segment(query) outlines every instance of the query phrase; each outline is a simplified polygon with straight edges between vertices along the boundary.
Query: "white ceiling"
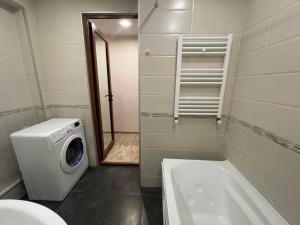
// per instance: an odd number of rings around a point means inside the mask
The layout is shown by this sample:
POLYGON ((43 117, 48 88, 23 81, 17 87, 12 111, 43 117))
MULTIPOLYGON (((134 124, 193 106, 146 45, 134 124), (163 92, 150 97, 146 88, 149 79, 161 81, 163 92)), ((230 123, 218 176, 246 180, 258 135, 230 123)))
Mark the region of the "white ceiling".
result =
POLYGON ((120 26, 119 23, 120 20, 118 19, 93 19, 92 21, 96 26, 98 30, 99 30, 107 36, 114 38, 130 36, 137 36, 138 32, 138 20, 136 19, 130 19, 130 20, 132 24, 130 27, 126 28, 120 26))

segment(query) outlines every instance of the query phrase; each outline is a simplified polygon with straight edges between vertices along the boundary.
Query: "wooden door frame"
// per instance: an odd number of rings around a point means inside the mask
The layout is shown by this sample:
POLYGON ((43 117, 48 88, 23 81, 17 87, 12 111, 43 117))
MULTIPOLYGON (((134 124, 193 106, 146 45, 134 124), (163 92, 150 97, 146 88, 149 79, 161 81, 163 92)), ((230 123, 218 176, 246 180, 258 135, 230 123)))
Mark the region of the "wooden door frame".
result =
MULTIPOLYGON (((90 19, 138 19, 138 13, 124 13, 114 12, 96 13, 82 13, 82 21, 86 54, 86 60, 87 64, 90 93, 91 106, 92 114, 96 144, 98 163, 102 164, 105 158, 104 151, 104 142, 102 132, 103 132, 101 114, 100 95, 98 82, 97 69, 97 64, 95 56, 95 46, 92 46, 93 40, 92 42, 93 35, 90 35, 94 32, 101 37, 107 44, 107 38, 98 30, 90 30, 89 24, 91 23, 90 19)), ((110 69, 108 65, 108 79, 110 94, 111 99, 111 90, 110 69)), ((110 113, 112 126, 113 128, 113 111, 111 106, 110 108, 110 113)), ((112 129, 112 137, 113 141, 111 142, 109 147, 111 148, 113 144, 114 140, 114 132, 112 129)), ((109 52, 107 47, 106 49, 106 53, 109 63, 109 52)), ((115 163, 118 164, 125 164, 123 163, 115 163)))

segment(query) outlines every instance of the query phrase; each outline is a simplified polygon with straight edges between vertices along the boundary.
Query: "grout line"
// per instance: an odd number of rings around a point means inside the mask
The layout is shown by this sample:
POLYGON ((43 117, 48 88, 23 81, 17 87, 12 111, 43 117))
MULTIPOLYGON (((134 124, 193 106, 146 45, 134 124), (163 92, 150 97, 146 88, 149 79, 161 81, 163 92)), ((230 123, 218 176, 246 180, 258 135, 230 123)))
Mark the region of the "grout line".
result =
POLYGON ((296 111, 300 110, 300 108, 296 106, 294 106, 282 104, 271 102, 266 101, 259 99, 256 97, 253 99, 246 98, 240 97, 236 97, 235 96, 231 97, 232 99, 241 100, 242 100, 255 104, 259 103, 271 105, 277 107, 281 107, 287 109, 294 110, 298 110, 296 111))
POLYGON ((235 76, 230 77, 232 78, 255 78, 268 77, 273 78, 273 76, 278 77, 283 76, 281 77, 292 76, 299 76, 300 74, 300 69, 299 72, 282 72, 281 74, 281 72, 269 74, 264 74, 266 73, 254 75, 248 75, 238 74, 235 76))

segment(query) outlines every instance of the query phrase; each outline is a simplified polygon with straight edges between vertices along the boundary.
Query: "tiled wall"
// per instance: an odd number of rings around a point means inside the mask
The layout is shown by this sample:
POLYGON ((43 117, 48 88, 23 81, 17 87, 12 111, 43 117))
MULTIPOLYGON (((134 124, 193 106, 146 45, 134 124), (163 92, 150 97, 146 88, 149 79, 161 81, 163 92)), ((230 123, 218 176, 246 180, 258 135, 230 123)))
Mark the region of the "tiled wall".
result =
POLYGON ((263 0, 257 0, 248 2, 244 30, 242 35, 239 59, 234 90, 232 96, 232 103, 228 126, 226 131, 224 152, 225 156, 241 170, 257 188, 286 218, 293 225, 300 224, 300 217, 299 213, 300 205, 300 86, 300 32, 299 28, 300 20, 300 0, 290 0, 275 1, 263 0))
POLYGON ((52 106, 53 117, 78 117, 82 118, 84 123, 87 141, 90 165, 97 165, 97 160, 95 146, 95 142, 90 107, 86 65, 84 43, 81 20, 81 12, 88 12, 121 11, 137 12, 137 0, 113 0, 109 1, 105 0, 84 0, 72 0, 72 2, 65 0, 40 0, 35 1, 41 49, 41 58, 43 67, 40 75, 46 77, 48 84, 48 90, 44 89, 49 95, 49 99, 44 101, 52 106))
POLYGON ((235 74, 236 62, 239 51, 240 35, 243 25, 244 9, 246 1, 240 0, 184 0, 158 0, 158 8, 153 9, 155 0, 141 0, 139 12, 140 20, 139 72, 140 84, 141 156, 141 168, 142 186, 161 186, 161 161, 163 157, 172 158, 217 159, 223 142, 226 119, 223 120, 223 125, 217 126, 215 118, 181 118, 178 125, 174 125, 173 112, 176 51, 176 43, 179 33, 206 34, 234 33, 234 41, 228 81, 227 86, 225 104, 223 114, 228 114, 230 96, 233 82, 231 77, 235 74), (145 49, 150 49, 149 57, 145 53, 145 49))
MULTIPOLYGON (((10 140, 9 135, 14 132, 24 127, 32 125, 36 123, 40 120, 40 100, 38 96, 35 77, 32 71, 32 62, 28 46, 28 40, 26 34, 22 12, 18 11, 11 12, 0 7, 0 190, 1 198, 19 198, 23 196, 24 190, 20 184, 20 175, 18 166, 10 140)), ((32 17, 29 10, 28 14, 32 17)), ((30 22, 33 22, 31 17, 30 22)))

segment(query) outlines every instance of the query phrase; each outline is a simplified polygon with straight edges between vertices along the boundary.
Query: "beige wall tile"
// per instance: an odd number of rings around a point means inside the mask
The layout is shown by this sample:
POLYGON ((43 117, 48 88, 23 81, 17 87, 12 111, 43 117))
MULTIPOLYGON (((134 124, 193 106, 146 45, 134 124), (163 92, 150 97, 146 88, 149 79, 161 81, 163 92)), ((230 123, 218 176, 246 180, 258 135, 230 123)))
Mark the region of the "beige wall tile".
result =
POLYGON ((236 77, 235 80, 235 84, 233 92, 233 97, 249 99, 253 100, 255 99, 257 95, 258 83, 258 79, 257 77, 253 77, 249 76, 251 77, 236 77))
POLYGON ((244 150, 250 155, 255 158, 267 167, 270 168, 274 168, 274 166, 278 160, 278 154, 281 150, 282 147, 275 143, 267 139, 266 138, 251 131, 249 131, 247 135, 246 142, 244 150))
POLYGON ((261 49, 250 53, 241 55, 238 62, 237 71, 237 75, 241 76, 246 75, 256 75, 263 74, 263 65, 265 54, 265 49, 261 49))
POLYGON ((274 13, 275 13, 281 10, 283 10, 288 7, 291 6, 292 8, 292 4, 297 2, 299 0, 277 0, 276 2, 275 0, 274 13))
MULTIPOLYGON (((299 15, 300 13, 300 2, 297 2, 296 4, 289 7, 273 17, 271 30, 270 37, 270 43, 275 43, 286 40, 287 39, 295 37, 299 35, 300 35, 300 32, 298 28, 300 21, 299 15)), ((281 0, 276 2, 287 2, 281 0)), ((293 0, 294 3, 295 0, 293 0)))
POLYGON ((223 101, 222 115, 226 115, 228 116, 230 111, 231 103, 231 98, 227 97, 229 98, 225 97, 223 101))
POLYGON ((142 155, 141 161, 144 162, 162 162, 163 158, 184 159, 190 159, 209 160, 214 160, 218 159, 219 155, 218 151, 191 150, 181 149, 178 150, 166 149, 146 148, 141 150, 142 155))
POLYGON ((161 166, 161 162, 141 162, 140 166, 141 170, 140 169, 141 173, 141 176, 161 176, 162 170, 161 166))
POLYGON ((67 45, 71 44, 76 45, 82 45, 84 44, 82 27, 80 26, 70 26, 72 27, 67 26, 63 26, 63 27, 59 26, 51 27, 53 26, 48 26, 46 27, 41 27, 39 30, 40 42, 41 44, 50 45, 67 45))
POLYGON ((175 62, 175 57, 140 57, 140 69, 139 74, 140 76, 153 75, 159 75, 157 76, 164 75, 174 75, 175 77, 175 71, 176 67, 175 62))
POLYGON ((5 153, 0 155, 0 171, 1 171, 0 173, 10 168, 11 167, 13 167, 18 166, 17 162, 13 149, 11 149, 11 150, 5 153))
POLYGON ((18 113, 14 113, 16 114, 12 114, 5 116, 0 117, 0 135, 8 133, 16 130, 20 128, 19 126, 20 122, 20 114, 18 113))
POLYGON ((239 55, 240 51, 241 34, 233 34, 233 40, 232 44, 231 55, 235 56, 238 55, 239 55))
POLYGON ((153 11, 147 10, 141 10, 140 13, 140 31, 142 34, 153 33, 187 33, 190 31, 191 15, 191 11, 189 10, 163 10, 157 9, 153 11))
POLYGON ((141 135, 141 143, 142 147, 147 148, 165 148, 188 149, 194 149, 213 150, 218 151, 220 148, 223 140, 223 136, 216 135, 186 134, 176 134, 156 133, 145 133, 141 135))
POLYGON ((269 171, 258 161, 250 155, 248 153, 244 152, 241 162, 239 167, 241 171, 254 185, 257 189, 261 191, 263 186, 264 186, 265 181, 267 178, 269 174, 269 171))
POLYGON ((0 154, 2 154, 11 150, 12 150, 12 145, 10 141, 9 134, 10 133, 6 132, 4 134, 0 136, 0 154))
POLYGON ((22 59, 18 58, 8 57, 0 54, 0 74, 8 74, 21 75, 25 75, 25 69, 24 64, 22 61, 22 59))
POLYGON ((144 133, 167 133, 171 131, 172 131, 173 127, 174 119, 171 117, 147 117, 141 116, 140 123, 141 121, 141 132, 144 133))
POLYGON ((248 131, 248 130, 242 127, 236 123, 233 122, 229 120, 227 124, 226 133, 226 138, 228 138, 236 145, 242 148, 244 148, 245 147, 246 139, 248 131))
MULTIPOLYGON (((193 5, 193 0, 160 0, 158 3, 158 8, 161 9, 168 9, 177 10, 188 9, 192 9, 193 5)), ((153 9, 154 6, 156 1, 154 0, 141 0, 140 3, 140 9, 144 10, 145 9, 153 9)))
POLYGON ((287 150, 281 147, 278 151, 277 155, 277 161, 273 168, 270 169, 272 169, 288 183, 292 185, 295 189, 300 190, 300 174, 296 171, 299 171, 300 163, 300 158, 299 154, 296 153, 291 151, 287 151, 287 150))
MULTIPOLYGON (((299 109, 300 100, 298 91, 299 77, 298 73, 300 68, 298 62, 300 45, 299 32, 296 28, 299 20, 299 1, 293 0, 282 1, 262 0, 247 1, 244 30, 242 37, 237 70, 231 104, 230 115, 234 117, 268 131, 295 144, 299 144, 299 135, 300 131, 297 124, 300 124, 299 109)), ((229 159, 254 185, 279 212, 293 225, 299 223, 300 217, 296 209, 299 208, 299 196, 300 190, 299 185, 300 175, 299 171, 300 159, 299 155, 291 150, 280 145, 264 136, 259 135, 248 129, 241 127, 238 123, 229 121, 228 128, 225 133, 225 141, 223 151, 225 158, 229 159)))
POLYGON ((227 76, 230 77, 236 76, 237 72, 238 65, 239 61, 238 63, 239 57, 236 55, 231 55, 231 58, 229 63, 228 74, 227 76))
POLYGON ((196 9, 215 10, 229 10, 227 11, 236 10, 243 10, 245 6, 246 1, 242 0, 201 0, 195 0, 194 3, 194 8, 196 9))
POLYGON ((18 38, 15 39, 10 36, 7 36, 4 32, 6 31, 3 31, 2 35, 0 35, 0 53, 5 56, 18 58, 22 57, 21 52, 21 51, 18 38))
POLYGON ((250 29, 243 33, 241 41, 241 46, 240 50, 241 54, 242 54, 259 49, 265 47, 268 43, 269 36, 271 23, 272 22, 271 18, 266 20, 256 25, 250 29))
POLYGON ((169 113, 169 114, 173 113, 173 100, 174 102, 173 96, 163 95, 143 95, 141 96, 140 97, 140 112, 143 113, 169 113))
POLYGON ((246 7, 245 24, 244 28, 245 30, 248 29, 254 25, 270 17, 274 11, 275 7, 275 1, 271 0, 259 0, 257 1, 250 1, 248 2, 248 6, 246 7))
POLYGON ((271 76, 270 75, 259 77, 257 80, 258 87, 257 98, 258 100, 272 103, 279 104, 296 107, 300 108, 300 91, 299 87, 300 79, 300 74, 285 74, 281 75, 271 76))
POLYGON ((205 134, 214 135, 218 134, 220 135, 224 134, 226 121, 224 118, 224 124, 219 127, 216 123, 215 118, 181 118, 178 124, 174 123, 174 117, 145 117, 141 116, 141 133, 162 133, 195 134, 205 134))
POLYGON ((48 61, 84 61, 85 59, 84 49, 83 45, 43 45, 42 48, 42 59, 48 61))
POLYGON ((234 90, 235 78, 236 77, 227 77, 225 91, 225 98, 231 98, 233 90, 234 90))
POLYGON ((300 156, 296 153, 281 146, 259 135, 252 132, 249 132, 246 145, 245 150, 246 151, 255 158, 268 168, 276 173, 298 190, 300 190, 300 174, 294 171, 299 171, 300 161, 300 156))
POLYGON ((75 118, 79 118, 82 119, 84 124, 86 123, 91 124, 92 122, 92 120, 90 112, 90 108, 55 108, 54 106, 53 113, 55 117, 67 118, 71 116, 70 115, 75 118))
POLYGON ((3 32, 12 37, 17 38, 17 33, 15 21, 13 13, 11 13, 8 11, 2 8, 0 9, 0 19, 1 21, 0 25, 1 33, 3 32))
POLYGON ((174 34, 142 34, 140 38, 140 55, 145 56, 146 56, 145 51, 145 50, 149 49, 150 51, 149 55, 152 56, 176 56, 176 52, 177 48, 176 49, 177 43, 178 35, 174 34))
POLYGON ((160 95, 173 95, 174 93, 174 88, 175 76, 141 76, 140 79, 140 94, 145 95, 149 95, 153 94, 160 95))
POLYGON ((299 136, 300 130, 299 123, 300 125, 300 110, 298 109, 286 107, 265 103, 256 103, 253 116, 253 123, 259 127, 262 127, 267 130, 273 132, 277 135, 281 137, 285 138, 295 143, 300 144, 299 136))
POLYGON ((89 103, 89 98, 88 94, 84 91, 51 91, 50 93, 52 101, 53 104, 70 105, 88 105, 89 103))
POLYGON ((223 10, 225 9, 217 10, 210 10, 194 9, 193 14, 192 33, 228 33, 240 33, 242 30, 242 22, 243 14, 242 16, 243 11, 241 10, 223 10))
POLYGON ((251 123, 252 121, 254 106, 254 102, 246 100, 234 98, 232 100, 230 115, 231 115, 236 118, 242 120, 246 122, 251 123))
POLYGON ((6 170, 1 173, 0 174, 0 181, 1 179, 0 186, 0 190, 4 190, 7 186, 13 183, 17 180, 20 179, 20 175, 19 168, 17 167, 12 167, 6 170))
POLYGON ((300 65, 298 60, 300 56, 300 38, 297 38, 292 40, 271 46, 270 47, 266 49, 265 63, 264 68, 264 74, 280 73, 299 72, 300 70, 300 65))
POLYGON ((141 186, 144 187, 161 187, 162 183, 162 179, 161 177, 153 176, 141 176, 141 186))
POLYGON ((26 192, 23 186, 21 185, 23 184, 19 184, 16 186, 11 190, 4 195, 3 194, 2 199, 22 199, 26 193, 26 192))
POLYGON ((300 205, 300 197, 299 190, 296 190, 287 183, 280 177, 276 174, 269 171, 268 170, 269 174, 265 177, 264 187, 263 185, 262 191, 263 193, 266 197, 291 224, 299 224, 300 221, 299 212, 297 209, 299 209, 300 205), (280 193, 282 194, 277 194, 280 193))
POLYGON ((242 148, 234 144, 229 138, 225 138, 224 140, 224 144, 222 150, 225 156, 225 158, 230 159, 230 160, 233 164, 239 168, 240 164, 241 164, 242 158, 244 154, 244 152, 242 148))
POLYGON ((48 76, 48 87, 50 91, 83 91, 84 89, 84 84, 82 76, 70 76, 60 75, 58 76, 48 76))
POLYGON ((86 68, 85 67, 85 63, 82 61, 47 61, 46 63, 45 61, 45 66, 46 74, 49 76, 55 75, 57 76, 62 75, 79 76, 83 76, 87 74, 86 68))

